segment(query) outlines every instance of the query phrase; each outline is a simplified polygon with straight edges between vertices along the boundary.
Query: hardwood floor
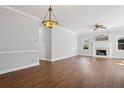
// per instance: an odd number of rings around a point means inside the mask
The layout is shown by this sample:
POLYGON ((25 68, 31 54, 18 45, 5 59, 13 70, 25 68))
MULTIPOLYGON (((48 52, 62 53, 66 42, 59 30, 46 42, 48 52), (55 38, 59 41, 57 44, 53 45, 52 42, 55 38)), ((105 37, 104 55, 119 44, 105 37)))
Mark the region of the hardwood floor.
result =
POLYGON ((41 65, 39 66, 34 67, 10 73, 5 74, 0 76, 0 82, 1 86, 0 87, 36 87, 51 88, 49 87, 55 88, 59 88, 57 87, 64 88, 80 88, 87 87, 94 88, 99 87, 124 87, 124 65, 118 64, 119 63, 123 60, 121 59, 114 59, 96 58, 79 56, 75 56, 75 57, 70 58, 54 62, 52 62, 40 61, 41 65))

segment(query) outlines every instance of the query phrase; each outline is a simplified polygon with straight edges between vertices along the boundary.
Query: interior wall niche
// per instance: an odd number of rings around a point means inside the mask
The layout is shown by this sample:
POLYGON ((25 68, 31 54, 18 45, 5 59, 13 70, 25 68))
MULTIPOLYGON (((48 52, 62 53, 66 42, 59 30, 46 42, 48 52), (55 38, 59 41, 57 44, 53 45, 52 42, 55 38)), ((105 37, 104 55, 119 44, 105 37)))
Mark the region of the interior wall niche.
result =
POLYGON ((108 41, 109 39, 108 35, 98 35, 97 37, 96 35, 95 41, 108 41))

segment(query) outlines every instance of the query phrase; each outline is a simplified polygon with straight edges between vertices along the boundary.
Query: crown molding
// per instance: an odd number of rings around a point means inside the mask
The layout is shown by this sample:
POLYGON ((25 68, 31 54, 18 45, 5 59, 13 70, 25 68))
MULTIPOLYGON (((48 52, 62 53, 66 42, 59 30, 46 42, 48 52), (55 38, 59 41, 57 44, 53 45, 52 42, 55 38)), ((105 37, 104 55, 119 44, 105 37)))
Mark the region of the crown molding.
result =
POLYGON ((59 26, 57 27, 65 31, 70 32, 76 35, 77 35, 77 33, 72 31, 73 30, 70 30, 61 26, 59 26))
MULTIPOLYGON (((3 5, 0 6, 1 7, 8 10, 15 12, 22 15, 26 16, 35 20, 40 21, 41 19, 37 17, 33 16, 29 14, 16 9, 9 6, 3 5)), ((62 29, 65 31, 70 32, 76 34, 77 34, 77 33, 70 30, 61 26, 58 27, 62 29)))
POLYGON ((22 15, 26 16, 35 20, 38 20, 39 22, 40 18, 33 16, 27 13, 21 11, 8 6, 3 5, 1 6, 0 7, 1 7, 5 9, 7 9, 11 11, 15 12, 22 15))

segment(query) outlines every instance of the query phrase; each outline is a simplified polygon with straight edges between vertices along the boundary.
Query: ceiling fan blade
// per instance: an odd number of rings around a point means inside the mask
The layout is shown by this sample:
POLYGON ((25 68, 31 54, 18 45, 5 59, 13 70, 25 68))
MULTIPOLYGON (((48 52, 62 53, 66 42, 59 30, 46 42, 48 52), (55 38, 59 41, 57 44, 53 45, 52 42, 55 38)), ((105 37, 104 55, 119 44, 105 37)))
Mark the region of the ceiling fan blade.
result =
POLYGON ((98 29, 104 29, 108 28, 101 24, 95 24, 93 28, 94 28, 93 31, 96 31, 98 29))
POLYGON ((100 24, 99 27, 103 27, 105 25, 100 24))
POLYGON ((99 28, 94 28, 93 31, 95 31, 99 28))
POLYGON ((108 27, 99 27, 105 29, 108 27))

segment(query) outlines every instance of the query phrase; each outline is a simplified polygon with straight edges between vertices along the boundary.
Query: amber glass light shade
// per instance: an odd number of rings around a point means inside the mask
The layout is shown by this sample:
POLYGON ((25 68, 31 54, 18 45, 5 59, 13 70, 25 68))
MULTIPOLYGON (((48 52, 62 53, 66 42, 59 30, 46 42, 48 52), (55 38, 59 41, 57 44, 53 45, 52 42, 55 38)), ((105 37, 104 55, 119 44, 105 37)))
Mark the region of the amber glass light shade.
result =
POLYGON ((51 29, 55 29, 57 27, 58 23, 55 15, 51 7, 51 5, 48 9, 48 11, 44 18, 42 22, 42 25, 46 28, 51 29), (48 15, 48 19, 47 17, 48 15))
POLYGON ((52 20, 44 20, 42 23, 45 28, 54 29, 57 27, 58 23, 56 21, 52 20))

